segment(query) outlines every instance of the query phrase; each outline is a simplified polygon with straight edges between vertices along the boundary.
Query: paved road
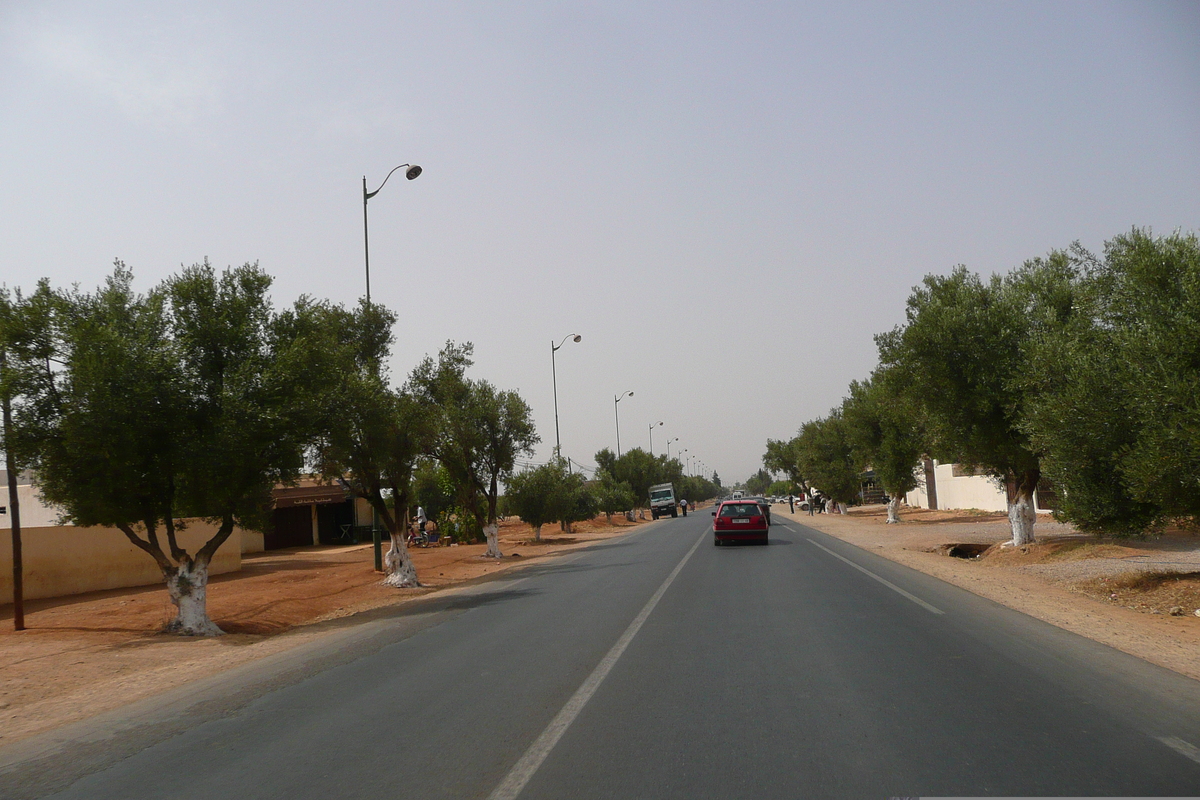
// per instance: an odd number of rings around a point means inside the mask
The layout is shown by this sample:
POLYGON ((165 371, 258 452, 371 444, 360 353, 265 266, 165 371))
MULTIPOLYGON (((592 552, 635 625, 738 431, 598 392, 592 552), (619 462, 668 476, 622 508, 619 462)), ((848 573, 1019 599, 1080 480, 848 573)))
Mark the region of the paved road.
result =
POLYGON ((792 522, 776 520, 770 546, 712 547, 707 513, 647 525, 637 533, 494 580, 378 614, 309 647, 0 753, 0 798, 381 798, 887 797, 901 795, 1195 795, 1200 788, 1200 684, 1029 618, 792 522))

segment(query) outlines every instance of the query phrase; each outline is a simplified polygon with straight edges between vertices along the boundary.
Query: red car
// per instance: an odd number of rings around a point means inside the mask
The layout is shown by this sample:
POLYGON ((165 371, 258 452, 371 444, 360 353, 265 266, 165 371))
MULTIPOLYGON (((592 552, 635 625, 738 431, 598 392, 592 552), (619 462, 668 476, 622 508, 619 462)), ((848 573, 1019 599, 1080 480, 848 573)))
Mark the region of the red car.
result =
POLYGON ((720 503, 717 509, 712 512, 714 519, 713 526, 714 544, 718 546, 727 542, 744 541, 752 541, 764 545, 768 544, 769 521, 760 505, 752 500, 730 500, 720 503))

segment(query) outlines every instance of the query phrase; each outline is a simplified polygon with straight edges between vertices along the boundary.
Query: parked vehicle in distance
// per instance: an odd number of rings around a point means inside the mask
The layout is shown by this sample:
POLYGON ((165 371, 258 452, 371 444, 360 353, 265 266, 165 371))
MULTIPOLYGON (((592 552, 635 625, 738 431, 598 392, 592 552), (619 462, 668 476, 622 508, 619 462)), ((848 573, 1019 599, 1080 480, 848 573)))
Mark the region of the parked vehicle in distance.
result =
POLYGON ((750 496, 741 498, 744 501, 751 501, 759 504, 766 519, 768 527, 771 523, 771 503, 767 498, 760 496, 750 496))
POLYGON ((671 483, 650 486, 649 493, 650 509, 655 520, 668 514, 672 517, 678 517, 678 506, 671 483))
POLYGON ((752 500, 741 499, 722 502, 713 513, 714 546, 719 546, 728 542, 747 541, 756 542, 763 545, 768 544, 769 521, 763 510, 763 506, 752 500))

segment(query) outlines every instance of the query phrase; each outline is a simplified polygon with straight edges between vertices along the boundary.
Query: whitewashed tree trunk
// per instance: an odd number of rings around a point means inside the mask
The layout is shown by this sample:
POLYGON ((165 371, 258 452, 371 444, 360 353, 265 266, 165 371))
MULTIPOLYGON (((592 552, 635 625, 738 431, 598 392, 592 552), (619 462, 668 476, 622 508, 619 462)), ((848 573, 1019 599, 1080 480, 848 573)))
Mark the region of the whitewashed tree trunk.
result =
POLYGON ((399 588, 419 587, 415 567, 409 556, 406 543, 402 534, 398 533, 391 533, 391 545, 384 559, 384 565, 387 575, 383 581, 383 585, 399 588))
POLYGON ((166 632, 196 636, 217 636, 225 633, 207 616, 206 603, 206 589, 208 581, 208 564, 185 561, 171 574, 166 577, 166 584, 171 601, 178 609, 177 617, 166 626, 166 632))
POLYGON ((900 522, 899 511, 899 507, 901 498, 898 496, 891 496, 887 505, 887 524, 894 524, 900 522))
POLYGON ((487 550, 484 556, 490 558, 502 558, 503 556, 499 548, 498 541, 498 525, 491 523, 484 526, 483 530, 487 543, 487 550))
POLYGON ((543 525, 537 525, 534 530, 535 536, 535 541, 540 542, 541 538, 540 532, 543 525))
POLYGON ((1032 493, 1020 492, 1015 500, 1008 503, 1008 513, 1013 537, 1011 541, 1014 546, 1026 545, 1035 543, 1034 529, 1036 518, 1036 513, 1033 507, 1033 500, 1032 493))

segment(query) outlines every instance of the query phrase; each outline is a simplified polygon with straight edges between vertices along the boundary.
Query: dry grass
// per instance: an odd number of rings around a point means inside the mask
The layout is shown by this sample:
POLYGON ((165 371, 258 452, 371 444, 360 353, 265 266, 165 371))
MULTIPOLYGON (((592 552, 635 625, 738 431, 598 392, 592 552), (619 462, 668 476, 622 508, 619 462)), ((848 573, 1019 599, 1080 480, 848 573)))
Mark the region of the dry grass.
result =
POLYGON ((1181 607, 1185 615, 1191 615, 1200 609, 1200 572, 1177 573, 1173 572, 1151 571, 1147 572, 1126 573, 1116 576, 1096 578, 1080 582, 1074 586, 1079 591, 1092 597, 1136 610, 1152 613, 1168 614, 1173 607, 1181 607))
POLYGON ((981 558, 982 562, 991 566, 1005 567, 1057 562, 1096 559, 1119 559, 1138 554, 1136 550, 1112 543, 1069 539, 1067 540, 1049 540, 1030 545, 1015 547, 992 546, 981 558))

